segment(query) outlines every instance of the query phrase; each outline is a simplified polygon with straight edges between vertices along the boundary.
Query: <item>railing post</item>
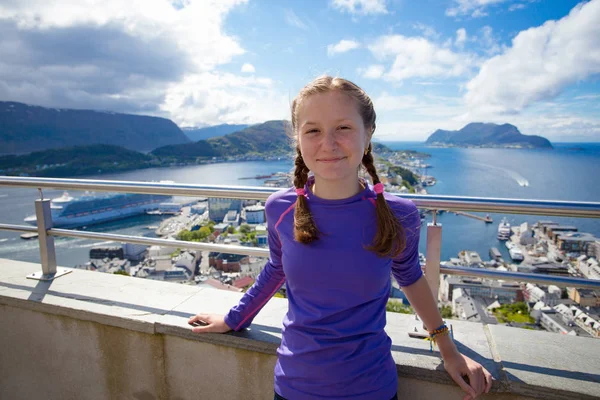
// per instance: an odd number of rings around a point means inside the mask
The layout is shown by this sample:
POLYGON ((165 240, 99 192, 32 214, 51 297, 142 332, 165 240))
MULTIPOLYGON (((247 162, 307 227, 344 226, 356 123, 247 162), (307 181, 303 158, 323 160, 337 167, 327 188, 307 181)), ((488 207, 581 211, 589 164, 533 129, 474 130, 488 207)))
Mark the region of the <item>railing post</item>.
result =
POLYGON ((48 281, 71 272, 63 268, 57 269, 54 239, 52 236, 47 234, 47 230, 52 229, 53 226, 51 210, 51 199, 42 199, 35 200, 35 208, 36 212, 40 258, 42 266, 42 271, 27 276, 27 278, 48 281))
POLYGON ((438 301, 438 298, 440 279, 441 240, 442 238, 442 225, 436 222, 436 218, 437 210, 433 210, 433 222, 427 224, 426 256, 425 275, 430 287, 436 301, 438 301))

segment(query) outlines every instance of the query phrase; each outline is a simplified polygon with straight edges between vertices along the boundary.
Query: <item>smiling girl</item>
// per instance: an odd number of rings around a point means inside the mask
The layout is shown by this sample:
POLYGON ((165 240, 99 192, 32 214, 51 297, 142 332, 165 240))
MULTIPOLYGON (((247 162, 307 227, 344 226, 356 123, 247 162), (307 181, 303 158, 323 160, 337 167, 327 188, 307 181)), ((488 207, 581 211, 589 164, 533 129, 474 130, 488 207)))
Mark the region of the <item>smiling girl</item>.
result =
POLYGON ((421 270, 418 254, 420 218, 417 208, 411 201, 385 193, 374 165, 371 140, 376 127, 373 103, 363 90, 348 80, 326 76, 316 79, 301 90, 292 104, 292 126, 296 148, 294 187, 274 193, 266 202, 270 257, 255 283, 226 316, 199 314, 191 318, 189 322, 204 321, 206 326, 191 328, 195 332, 222 332, 245 329, 264 305, 285 282, 290 307, 283 321, 282 337, 275 368, 275 399, 303 400, 318 399, 386 400, 397 399, 398 379, 396 365, 391 354, 391 340, 385 332, 387 302, 390 290, 390 273, 394 276, 419 316, 435 338, 448 373, 466 393, 465 399, 477 397, 491 388, 492 377, 481 365, 458 352, 438 311, 437 304, 421 270), (361 166, 369 173, 374 186, 360 178, 358 173, 361 166), (469 385, 462 377, 468 375, 469 385))

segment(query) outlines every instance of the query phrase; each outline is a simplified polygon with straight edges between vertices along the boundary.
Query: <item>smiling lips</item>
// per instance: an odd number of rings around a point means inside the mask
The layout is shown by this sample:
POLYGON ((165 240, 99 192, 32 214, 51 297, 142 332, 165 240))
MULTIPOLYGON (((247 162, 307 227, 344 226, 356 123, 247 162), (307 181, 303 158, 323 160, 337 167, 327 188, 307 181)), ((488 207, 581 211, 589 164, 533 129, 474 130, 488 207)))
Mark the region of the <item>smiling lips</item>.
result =
POLYGON ((327 158, 317 159, 318 162, 329 163, 334 163, 341 160, 347 158, 345 157, 338 157, 336 158, 327 158))

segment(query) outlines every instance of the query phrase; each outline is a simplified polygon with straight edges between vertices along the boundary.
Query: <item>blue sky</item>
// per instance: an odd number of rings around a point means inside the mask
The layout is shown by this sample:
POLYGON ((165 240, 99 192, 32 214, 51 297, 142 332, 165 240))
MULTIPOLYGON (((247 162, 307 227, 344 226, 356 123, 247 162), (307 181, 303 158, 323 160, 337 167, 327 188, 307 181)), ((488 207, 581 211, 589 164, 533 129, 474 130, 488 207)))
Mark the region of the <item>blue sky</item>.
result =
POLYGON ((52 107, 100 109, 168 117, 181 126, 204 126, 222 123, 256 123, 271 119, 289 118, 289 103, 302 86, 322 73, 344 77, 361 85, 374 100, 378 117, 376 136, 381 140, 424 140, 436 129, 459 129, 467 123, 477 121, 515 124, 525 134, 540 134, 554 141, 600 141, 600 0, 581 2, 566 0, 310 0, 302 1, 214 0, 198 1, 188 0, 78 1, 21 0, 0 5, 0 75, 0 100, 12 100, 52 107))

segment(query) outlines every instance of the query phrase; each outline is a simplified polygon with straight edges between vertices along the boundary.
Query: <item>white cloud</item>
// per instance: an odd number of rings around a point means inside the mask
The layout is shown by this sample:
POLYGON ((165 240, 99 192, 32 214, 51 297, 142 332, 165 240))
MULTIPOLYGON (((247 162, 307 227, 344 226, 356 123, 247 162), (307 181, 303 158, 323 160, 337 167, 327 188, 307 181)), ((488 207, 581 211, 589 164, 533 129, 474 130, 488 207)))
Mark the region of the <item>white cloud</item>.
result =
POLYGON ((244 63, 241 68, 241 72, 244 73, 255 73, 255 68, 252 64, 248 63, 244 63))
POLYGON ((573 99, 578 100, 588 100, 592 99, 592 100, 596 99, 600 99, 600 94, 592 94, 590 95, 583 95, 577 96, 573 99))
POLYGON ((413 23, 413 28, 422 32, 425 37, 434 39, 438 39, 441 35, 431 26, 420 23, 415 23, 414 25, 413 23))
POLYGON ((382 77, 387 80, 398 81, 415 77, 454 77, 466 74, 476 63, 476 57, 468 53, 461 53, 455 52, 448 48, 442 47, 422 37, 407 37, 400 35, 386 35, 376 39, 369 49, 379 61, 393 60, 390 70, 382 77))
POLYGON ((446 10, 446 15, 451 17, 466 16, 470 16, 473 18, 483 17, 489 14, 485 11, 487 7, 492 6, 506 1, 508 0, 454 0, 454 5, 446 10))
POLYGON ((383 65, 375 64, 376 65, 371 65, 366 68, 360 68, 356 71, 365 78, 370 79, 378 79, 382 77, 385 71, 385 67, 383 65))
POLYGON ((513 5, 509 6, 508 10, 511 12, 522 9, 526 8, 526 5, 522 3, 518 3, 514 4, 511 4, 513 5))
POLYGON ((207 72, 188 76, 183 80, 173 84, 168 88, 166 97, 161 109, 176 120, 182 126, 197 126, 201 124, 242 123, 256 123, 268 120, 289 118, 289 96, 278 93, 274 86, 274 82, 267 78, 260 78, 252 76, 242 77, 227 73, 207 72))
MULTIPOLYGON (((244 4, 247 0, 166 1, 160 0, 132 0, 126 3, 119 0, 22 0, 0 3, 0 99, 18 101, 52 107, 106 109, 119 112, 140 113, 167 117, 182 125, 202 125, 226 122, 254 122, 287 116, 288 96, 281 96, 273 82, 264 78, 252 76, 239 76, 219 71, 221 65, 229 63, 246 52, 237 38, 224 32, 223 21, 231 10, 244 4)), ((242 73, 252 72, 253 66, 247 64, 242 67, 242 73)))
POLYGON ((500 44, 499 39, 494 35, 492 27, 486 25, 480 29, 480 35, 476 40, 480 45, 485 53, 489 55, 495 55, 501 52, 503 48, 500 44))
POLYGON ((466 29, 462 28, 461 28, 456 31, 455 47, 456 46, 460 48, 463 48, 465 43, 467 39, 466 29))
POLYGON ((290 9, 287 9, 284 11, 286 23, 291 26, 304 30, 308 30, 309 29, 306 23, 294 13, 294 11, 290 9))
POLYGON ((512 46, 503 53, 488 60, 482 66, 478 75, 467 84, 465 98, 468 105, 470 115, 514 113, 520 112, 526 107, 541 100, 553 98, 561 92, 567 85, 582 81, 600 72, 600 26, 597 22, 600 18, 600 0, 594 0, 587 3, 581 3, 571 10, 569 15, 557 21, 548 21, 541 26, 520 32, 513 40, 512 46))
POLYGON ((379 111, 394 111, 412 108, 419 104, 417 97, 410 95, 391 95, 384 91, 381 95, 373 100, 375 108, 379 111))
POLYGON ((337 9, 355 15, 382 14, 387 14, 388 12, 386 7, 385 0, 332 0, 332 6, 337 9))
POLYGON ((333 56, 337 54, 343 53, 360 47, 360 45, 357 41, 351 40, 342 40, 336 44, 332 44, 327 46, 327 52, 329 56, 333 56))

